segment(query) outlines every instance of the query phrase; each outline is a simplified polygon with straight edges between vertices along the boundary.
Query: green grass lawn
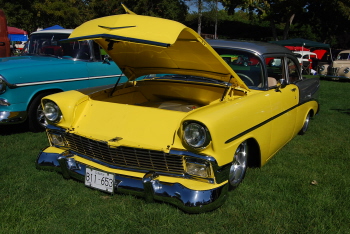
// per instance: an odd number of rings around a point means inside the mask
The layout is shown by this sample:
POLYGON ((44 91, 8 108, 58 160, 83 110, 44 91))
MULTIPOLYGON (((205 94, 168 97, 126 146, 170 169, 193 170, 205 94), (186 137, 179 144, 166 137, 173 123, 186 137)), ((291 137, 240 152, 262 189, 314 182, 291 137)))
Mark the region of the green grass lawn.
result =
POLYGON ((86 188, 83 183, 72 180, 65 180, 59 173, 37 170, 34 163, 40 149, 48 145, 45 133, 30 133, 22 126, 0 127, 0 233, 169 233, 191 233, 195 234, 220 233, 350 233, 350 94, 350 82, 321 81, 321 89, 320 96, 321 112, 314 118, 306 135, 294 138, 262 168, 249 169, 243 183, 235 190, 230 192, 228 199, 223 206, 212 212, 195 215, 187 214, 168 204, 156 203, 147 203, 141 198, 118 194, 111 196, 99 191, 86 188))

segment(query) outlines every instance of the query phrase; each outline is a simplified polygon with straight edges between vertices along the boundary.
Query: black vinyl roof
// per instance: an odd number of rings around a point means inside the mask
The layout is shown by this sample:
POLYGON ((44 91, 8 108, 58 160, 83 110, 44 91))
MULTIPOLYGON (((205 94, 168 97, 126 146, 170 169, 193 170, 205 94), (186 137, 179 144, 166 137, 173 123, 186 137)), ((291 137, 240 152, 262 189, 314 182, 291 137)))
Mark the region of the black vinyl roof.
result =
POLYGON ((283 46, 265 42, 253 41, 249 41, 229 40, 218 40, 212 39, 207 41, 213 48, 218 47, 235 49, 248 50, 255 53, 260 55, 267 54, 292 54, 292 52, 288 49, 284 47, 283 46))

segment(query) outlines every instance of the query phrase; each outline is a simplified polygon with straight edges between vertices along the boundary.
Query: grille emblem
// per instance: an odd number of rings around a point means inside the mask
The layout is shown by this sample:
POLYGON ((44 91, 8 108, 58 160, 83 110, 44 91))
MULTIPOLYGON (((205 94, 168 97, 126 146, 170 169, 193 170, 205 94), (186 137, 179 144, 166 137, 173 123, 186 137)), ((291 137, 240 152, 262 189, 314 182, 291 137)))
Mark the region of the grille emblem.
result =
POLYGON ((115 142, 119 141, 123 139, 122 137, 116 137, 109 140, 111 142, 115 142))

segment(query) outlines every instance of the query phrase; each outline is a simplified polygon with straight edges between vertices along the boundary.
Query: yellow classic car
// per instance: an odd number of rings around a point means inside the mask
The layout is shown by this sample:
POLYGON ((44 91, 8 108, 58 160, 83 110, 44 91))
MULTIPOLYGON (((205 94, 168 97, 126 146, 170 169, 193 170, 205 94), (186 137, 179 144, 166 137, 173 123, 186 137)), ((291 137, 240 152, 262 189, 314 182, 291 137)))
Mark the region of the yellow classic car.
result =
POLYGON ((53 94, 42 99, 42 105, 48 124, 46 129, 50 145, 41 151, 36 162, 36 168, 54 170, 63 174, 64 178, 73 178, 84 182, 86 186, 110 193, 125 193, 143 197, 148 201, 158 201, 170 203, 189 213, 200 213, 218 208, 227 199, 228 191, 237 187, 242 181, 248 167, 261 167, 289 141, 295 136, 306 132, 310 120, 319 110, 317 99, 319 78, 303 79, 298 61, 288 49, 270 43, 220 40, 204 40, 193 30, 180 23, 160 18, 131 14, 123 14, 96 19, 85 23, 75 29, 67 41, 80 40, 93 40, 103 47, 128 78, 126 83, 107 86, 90 88, 53 94), (143 80, 135 80, 144 76, 143 80))

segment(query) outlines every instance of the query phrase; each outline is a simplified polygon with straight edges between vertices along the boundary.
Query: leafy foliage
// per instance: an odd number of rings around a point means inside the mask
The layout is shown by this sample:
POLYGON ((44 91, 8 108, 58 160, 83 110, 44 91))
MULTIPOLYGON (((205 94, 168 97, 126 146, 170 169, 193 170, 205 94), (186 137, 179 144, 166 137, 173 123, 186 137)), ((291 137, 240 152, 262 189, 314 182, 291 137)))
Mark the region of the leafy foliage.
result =
POLYGON ((178 21, 184 23, 199 32, 213 34, 217 24, 218 37, 233 38, 241 38, 267 41, 299 37, 331 44, 333 47, 342 48, 350 47, 350 25, 346 24, 350 17, 350 0, 331 1, 327 0, 296 0, 292 1, 282 0, 15 0, 0 0, 0 5, 7 15, 8 25, 20 28, 30 32, 34 31, 38 28, 43 28, 58 24, 66 28, 75 28, 84 22, 96 18, 116 14, 125 13, 121 3, 125 4, 129 9, 138 14, 160 17, 178 21), (217 11, 216 6, 218 1, 224 8, 217 11))

